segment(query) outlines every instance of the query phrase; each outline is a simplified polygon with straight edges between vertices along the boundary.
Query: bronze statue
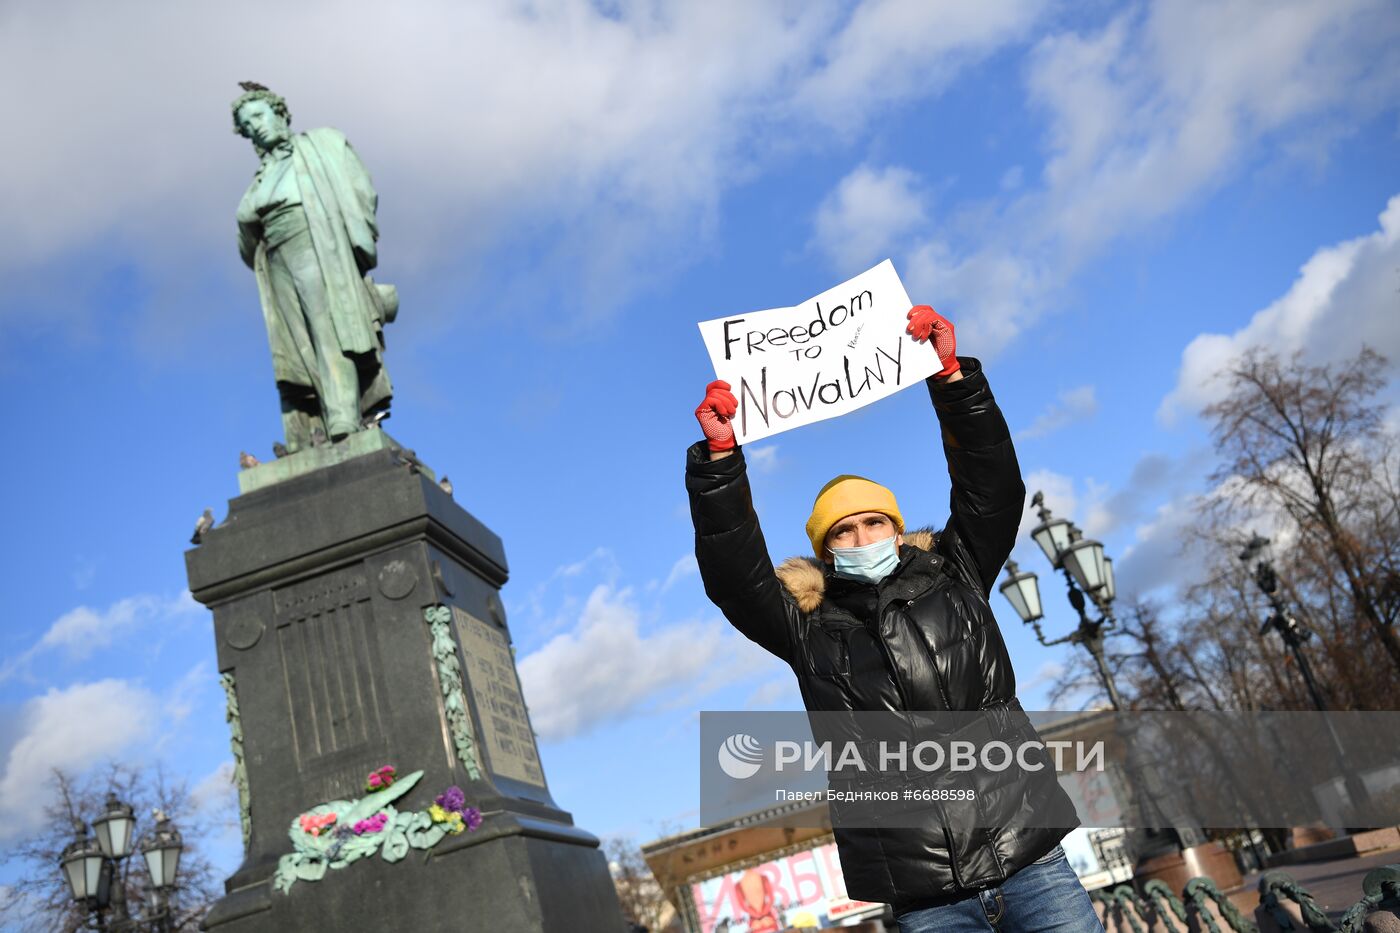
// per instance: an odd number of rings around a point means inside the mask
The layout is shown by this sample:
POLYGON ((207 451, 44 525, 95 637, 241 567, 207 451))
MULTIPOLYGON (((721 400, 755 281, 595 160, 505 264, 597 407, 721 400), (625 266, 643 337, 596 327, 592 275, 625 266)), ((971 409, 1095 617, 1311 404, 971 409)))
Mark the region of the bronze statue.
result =
POLYGON ((294 453, 326 438, 335 442, 384 418, 393 392, 383 361, 383 327, 397 316, 398 296, 393 286, 376 284, 368 274, 377 263, 376 195, 369 174, 342 133, 322 127, 293 135, 286 101, 262 85, 243 81, 244 92, 232 105, 235 132, 251 140, 261 163, 238 208, 239 248, 243 261, 255 271, 281 401, 287 453, 294 453))

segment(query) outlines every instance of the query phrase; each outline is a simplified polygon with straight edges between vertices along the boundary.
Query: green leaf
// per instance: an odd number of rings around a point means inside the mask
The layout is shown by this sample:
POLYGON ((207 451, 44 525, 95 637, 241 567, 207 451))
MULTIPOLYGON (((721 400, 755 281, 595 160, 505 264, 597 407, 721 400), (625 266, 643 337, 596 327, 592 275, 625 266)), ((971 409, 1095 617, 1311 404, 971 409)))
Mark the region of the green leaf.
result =
POLYGON ((327 870, 328 863, 320 859, 301 859, 295 867, 296 878, 311 882, 318 881, 323 878, 327 870))

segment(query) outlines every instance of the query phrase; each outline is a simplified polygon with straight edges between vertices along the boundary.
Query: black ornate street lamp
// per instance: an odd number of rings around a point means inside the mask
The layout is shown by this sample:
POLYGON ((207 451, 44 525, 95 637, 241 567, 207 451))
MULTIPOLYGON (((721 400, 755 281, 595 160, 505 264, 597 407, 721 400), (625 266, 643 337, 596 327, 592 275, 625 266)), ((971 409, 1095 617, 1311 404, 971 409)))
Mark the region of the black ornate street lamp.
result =
POLYGON ((170 928, 171 913, 169 902, 169 896, 175 884, 182 850, 182 836, 162 811, 157 810, 154 815, 158 823, 141 849, 147 865, 152 887, 156 895, 156 903, 152 914, 156 922, 155 929, 163 932, 170 928))
POLYGON ((1313 632, 1294 617, 1278 592, 1278 578, 1269 553, 1270 541, 1255 532, 1238 557, 1247 566, 1254 560, 1253 580, 1269 601, 1272 612, 1260 628, 1261 637, 1271 629, 1277 630, 1294 658, 1315 708, 1320 711, 1326 711, 1328 707, 1322 695, 1302 646, 1313 637, 1313 632))
POLYGON ((109 792, 103 813, 92 821, 95 838, 89 838, 86 824, 81 820, 74 820, 75 838, 64 850, 58 861, 73 900, 88 912, 95 929, 112 933, 134 933, 145 930, 162 933, 171 929, 170 893, 175 883, 182 846, 181 835, 161 811, 156 811, 157 825, 140 847, 150 875, 152 902, 145 905, 140 917, 133 917, 127 904, 122 863, 137 849, 136 819, 131 807, 109 792))
POLYGON ((1022 571, 1014 561, 1007 562, 1008 578, 999 587, 1024 623, 1032 625, 1041 644, 1047 647, 1067 643, 1083 645, 1093 658, 1112 707, 1122 711, 1122 702, 1104 654, 1104 632, 1117 626, 1110 607, 1116 593, 1111 559, 1106 556, 1101 542, 1087 538, 1068 520, 1054 517, 1044 503, 1044 493, 1037 491, 1031 501, 1038 509, 1039 524, 1030 534, 1055 569, 1064 573, 1070 602, 1081 620, 1076 630, 1059 638, 1047 639, 1040 625, 1043 614, 1036 574, 1022 571), (1085 610, 1087 595, 1099 613, 1099 618, 1091 620, 1085 610))
POLYGON ((73 823, 75 838, 63 851, 60 857, 60 867, 73 899, 88 910, 98 914, 98 929, 104 929, 99 912, 107 905, 110 877, 106 870, 107 862, 96 842, 88 837, 86 824, 79 819, 73 823))
MULTIPOLYGON (((998 587, 1025 624, 1031 624, 1041 645, 1048 647, 1066 643, 1082 645, 1092 656, 1113 710, 1121 712, 1124 706, 1104 652, 1105 633, 1117 627, 1111 607, 1117 593, 1111 558, 1106 556, 1102 543, 1085 537, 1070 520, 1054 517, 1044 503, 1044 492, 1037 491, 1031 500, 1041 521, 1030 534, 1055 569, 1064 574, 1069 602, 1079 616, 1078 628, 1059 638, 1047 639, 1040 625, 1043 614, 1036 574, 1021 570, 1013 560, 1006 564, 1008 578, 998 587), (1086 612, 1086 594, 1099 614, 1092 620, 1086 612)), ((1141 794, 1145 798, 1151 824, 1126 847, 1143 858, 1181 849, 1181 835, 1167 824, 1153 788, 1144 781, 1132 738, 1125 737, 1125 768, 1128 778, 1125 809, 1135 811, 1133 800, 1141 794)))
POLYGON ((133 832, 136 822, 132 808, 119 800, 113 792, 108 792, 104 812, 92 821, 92 827, 103 855, 110 859, 120 860, 130 856, 133 844, 133 832))
MULTIPOLYGON (((1314 706, 1319 712, 1326 713, 1329 709, 1302 647, 1314 636, 1312 631, 1294 616, 1279 592, 1278 577, 1271 560, 1270 541, 1255 532, 1238 557, 1247 567, 1253 562, 1252 574, 1256 584, 1269 600, 1271 613, 1259 629, 1261 638, 1271 629, 1278 632, 1292 655, 1314 706)), ((1336 758, 1343 770, 1344 782, 1350 802, 1355 810, 1370 806, 1370 798, 1363 781, 1348 765, 1345 750, 1330 718, 1324 715, 1323 719, 1336 758)))

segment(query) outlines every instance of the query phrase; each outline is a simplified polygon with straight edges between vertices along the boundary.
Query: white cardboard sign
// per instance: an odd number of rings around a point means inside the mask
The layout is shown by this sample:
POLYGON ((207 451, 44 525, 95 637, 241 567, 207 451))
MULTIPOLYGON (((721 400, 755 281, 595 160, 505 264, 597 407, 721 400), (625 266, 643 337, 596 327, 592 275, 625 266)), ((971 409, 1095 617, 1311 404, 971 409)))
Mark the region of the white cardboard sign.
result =
POLYGON ((718 378, 730 384, 739 406, 732 422, 738 443, 743 444, 853 411, 920 381, 943 368, 931 341, 916 341, 906 331, 911 302, 889 259, 877 266, 797 306, 747 313, 702 322, 698 325, 718 378))

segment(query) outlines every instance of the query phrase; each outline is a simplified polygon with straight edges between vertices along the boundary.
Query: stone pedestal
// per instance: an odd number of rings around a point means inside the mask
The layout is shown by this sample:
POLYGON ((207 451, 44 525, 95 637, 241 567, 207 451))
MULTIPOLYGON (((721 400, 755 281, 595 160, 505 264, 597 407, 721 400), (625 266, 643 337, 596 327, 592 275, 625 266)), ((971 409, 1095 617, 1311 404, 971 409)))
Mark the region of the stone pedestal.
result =
POLYGON ((576 827, 550 796, 519 687, 505 614, 497 592, 508 576, 502 543, 388 442, 361 455, 254 489, 231 501, 228 518, 185 555, 191 592, 213 611, 219 668, 229 695, 235 761, 244 809, 245 861, 226 883, 227 894, 208 915, 205 928, 227 933, 360 929, 620 932, 625 927, 598 839, 576 827), (364 797, 366 775, 385 764, 424 776, 392 806, 402 813, 427 811, 435 796, 454 783, 485 816, 479 830, 446 836, 391 862, 376 854, 276 890, 278 860, 294 851, 289 829, 300 815, 320 804, 364 797))
POLYGON ((1136 867, 1135 879, 1139 886, 1153 879, 1160 879, 1174 892, 1182 892, 1190 879, 1203 876, 1211 878, 1219 889, 1227 892, 1240 886, 1243 880, 1233 856, 1225 847, 1215 841, 1145 860, 1136 867))

